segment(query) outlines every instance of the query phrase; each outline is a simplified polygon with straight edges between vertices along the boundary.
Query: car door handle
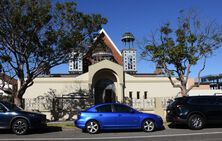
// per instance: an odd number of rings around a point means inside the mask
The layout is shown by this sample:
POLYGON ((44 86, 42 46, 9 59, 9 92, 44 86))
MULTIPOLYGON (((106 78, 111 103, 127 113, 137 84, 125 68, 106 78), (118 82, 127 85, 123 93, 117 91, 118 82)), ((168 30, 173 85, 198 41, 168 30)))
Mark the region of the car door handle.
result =
POLYGON ((99 116, 103 116, 103 114, 99 114, 99 116))
POLYGON ((123 115, 119 114, 118 117, 119 115, 119 117, 123 115))

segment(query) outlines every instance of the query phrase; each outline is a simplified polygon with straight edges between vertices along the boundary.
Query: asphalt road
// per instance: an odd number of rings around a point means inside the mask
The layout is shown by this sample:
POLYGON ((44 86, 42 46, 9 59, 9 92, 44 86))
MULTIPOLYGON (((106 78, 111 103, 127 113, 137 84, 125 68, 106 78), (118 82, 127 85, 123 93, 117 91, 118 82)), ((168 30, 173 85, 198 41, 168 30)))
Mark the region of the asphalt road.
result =
POLYGON ((46 130, 38 131, 33 131, 27 135, 19 136, 15 135, 9 131, 1 130, 0 131, 0 141, 30 141, 28 140, 35 141, 72 141, 70 140, 77 141, 104 141, 102 140, 109 141, 222 141, 222 126, 220 127, 211 127, 201 130, 190 130, 185 127, 169 128, 163 130, 150 133, 145 133, 141 131, 115 131, 104 132, 99 134, 93 135, 91 135, 87 133, 82 133, 81 130, 77 129, 68 129, 61 130, 61 128, 56 127, 52 127, 46 130))

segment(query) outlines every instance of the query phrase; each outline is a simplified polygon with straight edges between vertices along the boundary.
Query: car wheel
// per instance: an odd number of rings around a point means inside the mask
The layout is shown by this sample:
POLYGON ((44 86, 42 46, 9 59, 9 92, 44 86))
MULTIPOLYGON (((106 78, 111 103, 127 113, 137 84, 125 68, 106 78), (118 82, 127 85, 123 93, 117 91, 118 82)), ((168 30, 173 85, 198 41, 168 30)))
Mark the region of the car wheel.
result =
POLYGON ((88 121, 86 125, 86 131, 91 134, 95 134, 99 132, 100 128, 99 123, 97 121, 93 120, 89 121, 88 121))
POLYGON ((195 115, 191 115, 188 120, 188 124, 189 128, 196 130, 201 129, 204 127, 205 121, 203 117, 197 114, 193 114, 195 115))
POLYGON ((19 135, 23 135, 27 133, 28 129, 28 124, 26 120, 24 119, 19 119, 15 120, 12 124, 12 130, 15 134, 19 135))
POLYGON ((155 124, 153 120, 148 119, 144 120, 144 121, 142 125, 142 127, 143 131, 147 132, 151 132, 155 130, 155 124))

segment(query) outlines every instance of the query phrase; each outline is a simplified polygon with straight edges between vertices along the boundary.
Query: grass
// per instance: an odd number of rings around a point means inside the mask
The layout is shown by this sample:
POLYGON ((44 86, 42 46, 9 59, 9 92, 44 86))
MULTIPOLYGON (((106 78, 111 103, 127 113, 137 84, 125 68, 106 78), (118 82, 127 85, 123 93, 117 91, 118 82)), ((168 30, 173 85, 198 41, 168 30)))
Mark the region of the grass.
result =
POLYGON ((53 127, 57 126, 55 127, 68 128, 74 128, 75 127, 73 123, 66 123, 60 122, 62 123, 49 123, 46 125, 51 126, 55 126, 53 127))

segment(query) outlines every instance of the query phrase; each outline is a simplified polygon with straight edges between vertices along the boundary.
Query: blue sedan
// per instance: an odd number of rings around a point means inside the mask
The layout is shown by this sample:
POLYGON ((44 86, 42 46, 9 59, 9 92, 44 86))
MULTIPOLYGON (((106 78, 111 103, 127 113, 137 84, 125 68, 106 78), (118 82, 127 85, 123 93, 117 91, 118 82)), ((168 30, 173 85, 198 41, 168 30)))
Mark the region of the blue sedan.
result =
POLYGON ((141 129, 146 132, 151 132, 157 129, 162 129, 163 127, 163 121, 161 117, 157 115, 153 114, 143 113, 136 110, 128 106, 123 104, 113 103, 104 103, 106 104, 102 104, 94 106, 85 111, 79 113, 77 119, 75 122, 76 127, 77 127, 91 134, 93 134, 97 133, 102 130, 124 129, 141 129))

